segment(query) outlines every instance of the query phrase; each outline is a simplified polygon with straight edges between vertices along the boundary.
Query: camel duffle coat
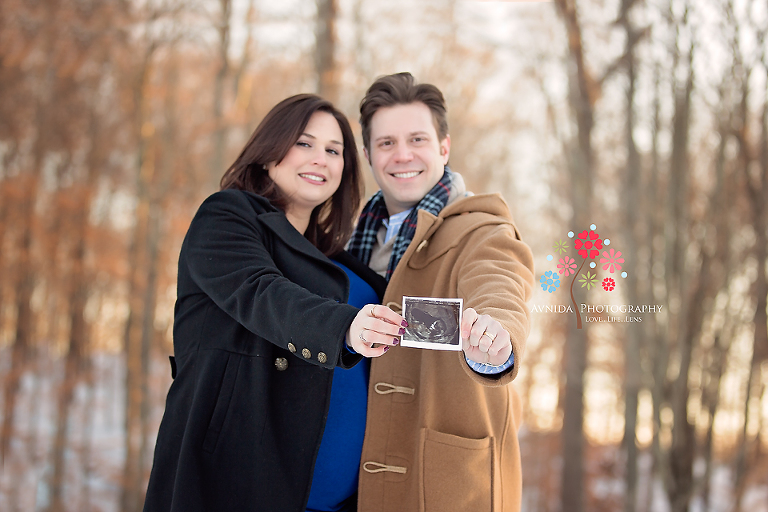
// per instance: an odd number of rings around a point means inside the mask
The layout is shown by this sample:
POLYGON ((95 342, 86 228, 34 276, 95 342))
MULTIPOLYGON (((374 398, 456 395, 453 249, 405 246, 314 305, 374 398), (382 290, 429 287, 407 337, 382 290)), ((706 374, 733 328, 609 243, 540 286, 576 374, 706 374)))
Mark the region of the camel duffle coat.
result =
POLYGON ((511 383, 520 368, 529 329, 529 312, 525 304, 533 289, 533 263, 530 249, 520 238, 506 203, 498 193, 465 197, 449 204, 437 217, 419 210, 415 236, 392 276, 382 303, 399 311, 403 296, 462 298, 465 306, 498 320, 511 335, 515 366, 500 375, 481 375, 468 367, 464 353, 397 347, 371 362, 368 411, 358 490, 359 512, 458 512, 515 512, 520 510, 522 481, 520 453, 517 434, 521 419, 521 401, 511 383))

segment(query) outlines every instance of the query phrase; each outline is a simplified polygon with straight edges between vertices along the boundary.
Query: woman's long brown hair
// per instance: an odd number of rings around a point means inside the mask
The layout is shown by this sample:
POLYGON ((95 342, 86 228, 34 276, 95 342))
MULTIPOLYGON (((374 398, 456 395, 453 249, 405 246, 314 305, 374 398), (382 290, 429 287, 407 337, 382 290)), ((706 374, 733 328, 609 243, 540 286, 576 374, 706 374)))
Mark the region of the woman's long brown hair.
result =
POLYGON ((337 120, 343 136, 343 157, 344 165, 341 183, 333 196, 313 209, 305 237, 327 256, 335 255, 342 250, 353 232, 355 219, 362 197, 362 181, 356 144, 347 118, 328 101, 314 94, 300 94, 285 99, 272 108, 255 130, 239 156, 224 174, 220 183, 221 189, 238 189, 248 191, 265 197, 276 207, 285 211, 289 201, 269 176, 266 166, 271 163, 279 164, 304 131, 312 115, 318 111, 330 113, 337 120))

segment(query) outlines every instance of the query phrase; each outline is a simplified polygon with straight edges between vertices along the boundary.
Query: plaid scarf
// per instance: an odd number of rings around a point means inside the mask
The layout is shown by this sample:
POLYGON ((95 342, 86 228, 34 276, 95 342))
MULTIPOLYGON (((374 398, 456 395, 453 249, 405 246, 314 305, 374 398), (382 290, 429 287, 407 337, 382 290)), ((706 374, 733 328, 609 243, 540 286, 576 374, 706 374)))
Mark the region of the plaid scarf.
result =
MULTIPOLYGON (((417 222, 418 210, 424 210, 437 216, 447 203, 453 176, 449 168, 445 166, 444 174, 440 180, 421 200, 411 211, 401 226, 395 239, 393 250, 386 273, 386 280, 389 281, 395 269, 411 242, 415 234, 417 222)), ((377 234, 382 224, 383 220, 389 217, 382 192, 378 191, 368 202, 362 212, 357 226, 348 246, 348 251, 367 265, 370 261, 373 248, 377 240, 377 234)))

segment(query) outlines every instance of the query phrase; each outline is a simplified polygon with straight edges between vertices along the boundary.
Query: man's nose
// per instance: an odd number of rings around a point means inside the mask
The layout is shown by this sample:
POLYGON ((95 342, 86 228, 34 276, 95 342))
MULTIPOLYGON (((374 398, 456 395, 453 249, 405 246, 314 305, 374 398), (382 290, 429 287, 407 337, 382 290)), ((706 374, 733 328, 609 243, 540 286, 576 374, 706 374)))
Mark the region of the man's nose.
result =
POLYGON ((408 162, 413 160, 413 153, 411 149, 407 145, 403 144, 399 144, 396 150, 395 158, 397 162, 408 162))

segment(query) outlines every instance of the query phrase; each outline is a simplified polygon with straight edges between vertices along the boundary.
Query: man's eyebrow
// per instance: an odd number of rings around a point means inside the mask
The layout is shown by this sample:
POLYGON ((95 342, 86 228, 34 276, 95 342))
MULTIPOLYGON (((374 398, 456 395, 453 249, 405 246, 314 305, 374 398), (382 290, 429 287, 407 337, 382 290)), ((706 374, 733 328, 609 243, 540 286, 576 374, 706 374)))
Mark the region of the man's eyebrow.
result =
MULTIPOLYGON (((427 131, 423 130, 418 130, 420 131, 416 131, 408 133, 408 137, 412 137, 417 135, 428 136, 429 134, 427 131)), ((396 138, 392 135, 383 135, 374 139, 374 142, 390 139, 396 138)))

